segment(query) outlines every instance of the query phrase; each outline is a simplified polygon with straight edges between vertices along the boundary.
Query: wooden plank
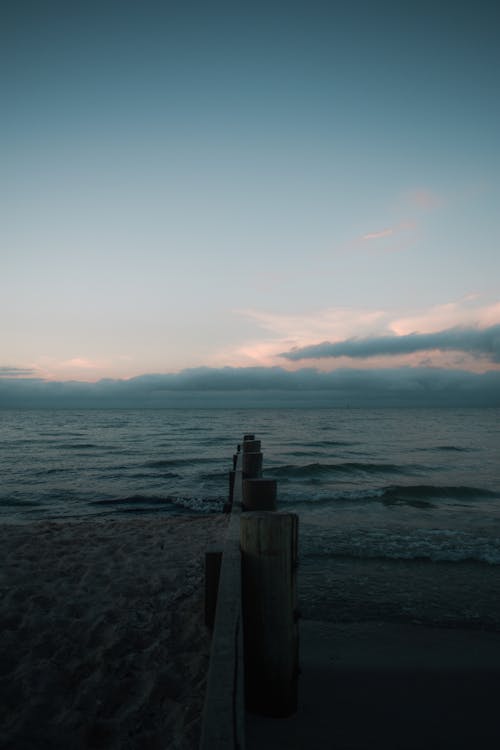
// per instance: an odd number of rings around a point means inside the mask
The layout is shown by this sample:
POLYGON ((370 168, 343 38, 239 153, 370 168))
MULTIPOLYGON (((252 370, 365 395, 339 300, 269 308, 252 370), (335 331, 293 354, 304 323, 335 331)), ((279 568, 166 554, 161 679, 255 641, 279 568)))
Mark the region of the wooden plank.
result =
POLYGON ((241 577, 240 522, 242 495, 241 455, 238 456, 235 472, 232 510, 226 535, 221 564, 217 602, 203 718, 200 745, 200 750, 245 750, 245 732, 243 627, 241 604, 241 577))

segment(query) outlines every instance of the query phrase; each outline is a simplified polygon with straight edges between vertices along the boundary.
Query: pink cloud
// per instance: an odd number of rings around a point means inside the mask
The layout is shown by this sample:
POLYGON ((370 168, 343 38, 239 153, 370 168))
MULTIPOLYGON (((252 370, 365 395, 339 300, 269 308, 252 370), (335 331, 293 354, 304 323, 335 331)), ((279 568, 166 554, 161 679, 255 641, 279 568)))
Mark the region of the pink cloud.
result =
POLYGON ((433 333, 441 330, 458 326, 478 326, 482 328, 500 323, 500 302, 485 304, 478 295, 468 295, 460 300, 446 303, 410 314, 398 317, 393 320, 389 327, 392 332, 398 335, 406 335, 414 332, 433 333))
POLYGON ((427 189, 418 189, 409 193, 408 198, 410 203, 418 209, 428 210, 432 210, 442 205, 443 199, 435 193, 427 189))
POLYGON ((382 230, 375 232, 368 233, 362 236, 362 240, 371 240, 383 238, 394 234, 394 228, 387 228, 382 230))
MULTIPOLYGON (((391 237, 397 242, 383 243, 381 247, 377 242, 374 243, 377 249, 380 250, 395 252, 405 250, 409 247, 408 236, 403 239, 401 236, 402 233, 414 232, 417 227, 416 221, 410 219, 406 219, 401 221, 394 225, 377 231, 373 231, 363 234, 360 239, 363 243, 375 241, 391 237)), ((413 240, 413 235, 410 235, 410 239, 413 240)))
POLYGON ((100 367, 102 363, 94 362, 85 358, 76 357, 66 361, 60 363, 62 367, 67 367, 81 369, 96 369, 100 367))
MULTIPOLYGON (((258 310, 245 310, 238 313, 257 324, 255 335, 236 346, 217 353, 209 363, 213 366, 278 366, 293 370, 305 366, 302 361, 287 361, 278 355, 283 352, 316 344, 327 341, 333 343, 352 338, 367 338, 391 334, 406 335, 414 332, 423 333, 432 333, 456 327, 488 327, 500 323, 500 302, 487 302, 476 294, 470 294, 459 300, 408 313, 379 309, 343 308, 330 308, 301 314, 269 313, 258 310)), ((346 367, 362 369, 408 366, 431 366, 482 372, 499 367, 479 357, 462 352, 442 351, 431 351, 424 354, 420 352, 389 356, 370 357, 365 360, 359 358, 339 357, 332 361, 328 359, 309 359, 307 365, 325 371, 346 367)))

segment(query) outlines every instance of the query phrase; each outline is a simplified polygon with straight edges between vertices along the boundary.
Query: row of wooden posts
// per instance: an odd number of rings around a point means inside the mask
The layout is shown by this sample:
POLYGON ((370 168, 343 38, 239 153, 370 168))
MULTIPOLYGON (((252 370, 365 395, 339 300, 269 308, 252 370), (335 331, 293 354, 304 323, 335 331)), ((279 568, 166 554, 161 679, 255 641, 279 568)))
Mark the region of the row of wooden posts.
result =
POLYGON ((262 476, 263 457, 260 441, 248 433, 234 455, 229 480, 229 500, 226 508, 231 514, 224 550, 211 548, 206 554, 205 599, 205 621, 213 633, 212 648, 201 744, 202 749, 244 748, 244 731, 235 716, 234 696, 238 694, 238 682, 244 686, 240 709, 268 716, 282 717, 292 715, 297 708, 298 648, 297 570, 298 550, 298 518, 296 514, 277 512, 277 481, 262 476), (214 727, 214 722, 224 721, 224 710, 233 714, 226 719, 229 723, 236 722, 233 732, 224 733, 214 727), (233 700, 225 698, 220 683, 225 676, 228 690, 232 690, 233 700), (227 673, 234 664, 234 678, 229 680, 227 673), (228 657, 228 649, 235 649, 232 659, 228 657), (226 642, 233 637, 234 645, 226 642), (242 654, 237 654, 240 642, 242 654))

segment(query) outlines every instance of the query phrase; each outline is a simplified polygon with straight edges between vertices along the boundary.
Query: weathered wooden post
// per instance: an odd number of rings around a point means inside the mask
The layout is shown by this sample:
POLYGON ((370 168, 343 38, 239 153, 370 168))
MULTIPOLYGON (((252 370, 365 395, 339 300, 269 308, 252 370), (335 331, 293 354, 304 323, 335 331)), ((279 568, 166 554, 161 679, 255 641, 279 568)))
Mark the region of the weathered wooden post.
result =
POLYGON ((222 550, 216 547, 210 547, 206 550, 205 557, 205 625, 211 630, 213 630, 217 601, 222 554, 222 550))
POLYGON ((241 457, 237 462, 234 486, 234 500, 226 532, 221 561, 210 658, 199 748, 203 750, 245 750, 244 718, 244 673, 243 640, 241 605, 241 562, 239 521, 241 509, 241 457))
POLYGON ((261 441, 253 439, 253 436, 245 436, 242 446, 242 474, 243 478, 256 478, 262 476, 262 471, 263 455, 261 451, 261 441))
POLYGON ((277 509, 277 484, 276 480, 268 478, 249 478, 243 480, 243 510, 252 511, 273 511, 277 509))
POLYGON ((242 564, 242 582, 245 664, 245 686, 247 709, 263 715, 281 717, 290 715, 297 710, 298 644, 298 622, 296 577, 298 532, 298 516, 292 513, 250 512, 242 515, 240 520, 242 564))
POLYGON ((235 476, 236 472, 233 470, 229 470, 229 489, 227 505, 227 512, 231 512, 230 511, 232 507, 234 492, 234 488, 235 476))
POLYGON ((237 453, 233 454, 233 468, 229 472, 229 487, 228 500, 224 506, 224 513, 230 513, 232 508, 234 492, 234 484, 235 480, 237 463, 240 451, 240 444, 237 448, 237 453))

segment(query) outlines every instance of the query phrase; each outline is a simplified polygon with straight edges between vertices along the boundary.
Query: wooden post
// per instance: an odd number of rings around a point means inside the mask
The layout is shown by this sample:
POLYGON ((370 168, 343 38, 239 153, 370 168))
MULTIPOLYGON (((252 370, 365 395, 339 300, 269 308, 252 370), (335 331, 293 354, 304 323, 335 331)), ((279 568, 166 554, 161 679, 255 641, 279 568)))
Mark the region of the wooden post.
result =
POLYGON ((298 640, 296 575, 297 559, 298 515, 290 513, 252 512, 241 515, 242 586, 245 660, 245 688, 247 707, 250 711, 264 715, 279 717, 288 716, 297 711, 298 640))
POLYGON ((262 474, 262 470, 263 456, 262 452, 243 452, 242 457, 242 472, 243 478, 259 478, 262 474))
POLYGON ((254 440, 247 440, 243 442, 243 453, 255 453, 261 451, 261 441, 253 439, 254 440))
POLYGON ((236 468, 233 506, 226 532, 221 564, 210 658, 199 748, 203 750, 245 750, 244 716, 244 669, 243 636, 241 605, 241 555, 240 546, 241 480, 241 457, 236 468))
POLYGON ((277 483, 275 479, 261 478, 251 478, 243 480, 243 509, 250 511, 273 511, 277 509, 277 483))
POLYGON ((205 554, 205 624, 211 630, 213 630, 217 601, 222 554, 221 550, 214 547, 209 547, 205 554))
POLYGON ((234 492, 235 472, 236 471, 232 470, 229 473, 229 491, 228 502, 229 508, 232 508, 233 498, 234 492))

